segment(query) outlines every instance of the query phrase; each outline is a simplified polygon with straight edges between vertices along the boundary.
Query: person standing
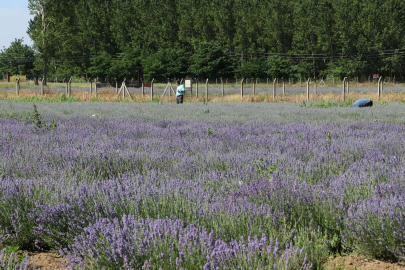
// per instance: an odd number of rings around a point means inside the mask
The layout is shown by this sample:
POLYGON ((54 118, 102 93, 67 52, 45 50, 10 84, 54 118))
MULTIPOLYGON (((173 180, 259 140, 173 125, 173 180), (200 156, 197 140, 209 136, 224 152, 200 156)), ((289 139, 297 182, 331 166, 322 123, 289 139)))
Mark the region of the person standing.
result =
POLYGON ((181 104, 183 103, 183 99, 185 91, 185 89, 183 85, 182 84, 181 85, 179 80, 176 81, 177 89, 176 96, 177 104, 181 104))

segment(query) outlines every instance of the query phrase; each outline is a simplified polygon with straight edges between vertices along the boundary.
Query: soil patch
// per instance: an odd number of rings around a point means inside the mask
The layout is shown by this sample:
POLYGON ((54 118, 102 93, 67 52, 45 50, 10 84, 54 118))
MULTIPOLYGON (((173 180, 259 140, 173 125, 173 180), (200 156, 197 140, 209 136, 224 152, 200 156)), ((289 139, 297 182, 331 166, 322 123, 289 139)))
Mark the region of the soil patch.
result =
POLYGON ((328 261, 325 265, 325 269, 331 270, 334 269, 344 269, 350 270, 354 269, 359 270, 405 270, 405 262, 396 263, 392 263, 383 261, 368 259, 364 257, 360 256, 352 255, 347 255, 349 256, 338 257, 328 261))
POLYGON ((34 263, 35 265, 35 269, 48 270, 63 270, 68 269, 66 266, 66 259, 57 255, 53 253, 31 253, 29 254, 30 258, 30 269, 34 267, 34 263))

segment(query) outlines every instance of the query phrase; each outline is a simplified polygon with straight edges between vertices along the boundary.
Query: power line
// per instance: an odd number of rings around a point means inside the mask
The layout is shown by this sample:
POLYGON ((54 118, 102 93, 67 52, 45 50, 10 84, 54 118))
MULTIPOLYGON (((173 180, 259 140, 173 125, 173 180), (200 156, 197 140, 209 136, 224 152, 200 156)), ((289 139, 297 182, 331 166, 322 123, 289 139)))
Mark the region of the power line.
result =
MULTIPOLYGON (((237 58, 250 59, 254 57, 262 58, 266 58, 270 56, 277 56, 286 59, 298 61, 330 61, 338 59, 345 59, 352 58, 355 56, 347 55, 339 55, 317 54, 312 54, 274 53, 251 53, 247 54, 236 52, 232 52, 228 54, 228 57, 233 58, 237 58)), ((389 49, 385 50, 378 50, 367 53, 360 54, 357 56, 362 56, 369 59, 384 58, 395 56, 401 56, 405 55, 405 49, 389 49)), ((60 62, 77 62, 90 61, 90 60, 100 56, 101 55, 77 55, 75 56, 64 56, 56 57, 48 59, 49 61, 60 62)), ((14 57, 6 56, 0 56, 0 62, 5 63, 32 63, 39 58, 31 56, 27 57, 13 56, 14 57)), ((112 60, 121 60, 128 57, 121 55, 106 55, 112 60)))

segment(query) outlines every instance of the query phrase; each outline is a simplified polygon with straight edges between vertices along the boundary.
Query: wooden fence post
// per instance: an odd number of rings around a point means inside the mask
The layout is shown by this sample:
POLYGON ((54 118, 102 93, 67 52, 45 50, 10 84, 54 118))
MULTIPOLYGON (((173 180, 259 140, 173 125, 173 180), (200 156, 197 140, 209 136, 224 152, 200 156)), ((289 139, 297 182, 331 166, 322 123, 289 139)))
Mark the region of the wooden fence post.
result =
MULTIPOLYGON (((168 78, 168 87, 170 85, 171 87, 171 80, 172 79, 168 78)), ((169 97, 171 97, 171 89, 169 89, 169 97)), ((176 80, 175 81, 176 83, 176 80)))
POLYGON ((257 95, 256 94, 256 81, 257 80, 253 79, 253 96, 257 95))
POLYGON ((208 100, 208 85, 209 81, 208 77, 206 81, 205 92, 205 101, 207 104, 208 100))
POLYGON ((153 102, 153 98, 154 92, 152 91, 154 91, 153 87, 154 81, 154 77, 151 82, 151 94, 150 92, 151 98, 151 102, 153 102))
POLYGON ((345 102, 346 86, 346 79, 348 78, 344 77, 343 82, 342 97, 342 102, 345 102))
POLYGON ((68 96, 70 99, 71 95, 71 85, 72 79, 71 77, 68 83, 68 96))
POLYGON ((224 87, 223 78, 221 77, 220 79, 221 83, 222 97, 224 97, 224 87))
POLYGON ((92 84, 92 80, 90 79, 89 78, 90 82, 90 92, 92 95, 93 88, 92 84))
POLYGON ((314 94, 317 95, 317 81, 315 76, 314 79, 314 94))
POLYGON ((381 82, 381 95, 384 94, 384 80, 382 77, 381 82))
POLYGON ((98 78, 96 78, 95 81, 95 92, 97 96, 97 90, 98 92, 97 86, 97 82, 98 78))
POLYGON ((273 82, 273 100, 275 103, 276 97, 276 86, 277 78, 275 78, 273 82))
POLYGON ((41 83, 41 95, 43 98, 44 94, 44 81, 42 78, 41 83))
POLYGON ((285 82, 283 78, 283 83, 282 88, 283 92, 283 96, 285 96, 285 82))
POLYGON ((196 96, 198 99, 198 89, 199 91, 198 86, 198 78, 195 78, 196 82, 196 96))
POLYGON ((20 78, 19 78, 17 79, 16 80, 16 92, 17 98, 19 96, 20 84, 19 86, 20 78))
POLYGON ((393 84, 395 84, 395 81, 396 77, 394 75, 393 80, 393 84))
POLYGON ((191 77, 190 80, 190 85, 191 83, 190 88, 190 97, 192 97, 193 85, 193 81, 191 77))
POLYGON ((379 102, 382 94, 381 85, 382 76, 381 76, 378 81, 378 98, 379 102))
POLYGON ((66 84, 65 95, 68 96, 69 88, 69 82, 67 78, 66 79, 66 84))
POLYGON ((143 79, 141 79, 141 86, 142 94, 144 97, 145 93, 145 89, 143 79))
MULTIPOLYGON (((125 85, 126 78, 123 79, 125 80, 123 80, 121 88, 122 88, 122 97, 124 101, 125 99, 125 89, 124 85, 125 85)), ((97 82, 97 80, 95 80, 95 85, 97 82)), ((97 92, 96 93, 97 95, 97 92)))
POLYGON ((243 83, 244 85, 244 78, 242 78, 241 83, 241 94, 240 92, 241 96, 241 101, 243 101, 243 96, 244 92, 243 94, 244 87, 243 83))
POLYGON ((349 80, 346 76, 347 83, 346 81, 347 85, 347 94, 351 93, 350 92, 349 80))
POLYGON ((116 88, 116 93, 118 96, 118 83, 117 78, 115 78, 116 88))
POLYGON ((311 100, 310 99, 309 92, 310 81, 310 78, 308 78, 307 83, 307 101, 311 100))

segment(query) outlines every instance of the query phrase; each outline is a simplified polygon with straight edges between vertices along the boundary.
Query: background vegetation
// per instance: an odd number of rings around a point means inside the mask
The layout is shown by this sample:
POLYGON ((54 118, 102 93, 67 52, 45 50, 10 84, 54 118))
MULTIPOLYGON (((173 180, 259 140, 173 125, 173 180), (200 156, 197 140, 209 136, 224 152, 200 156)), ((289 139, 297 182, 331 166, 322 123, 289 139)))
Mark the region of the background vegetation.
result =
POLYGON ((50 76, 62 78, 70 76, 102 77, 111 81, 115 78, 137 77, 136 67, 144 67, 145 81, 164 80, 168 77, 276 77, 343 76, 368 78, 372 73, 378 73, 391 77, 403 77, 405 62, 403 57, 405 37, 405 2, 400 0, 358 0, 354 1, 340 0, 275 0, 257 1, 235 0, 171 0, 165 1, 123 0, 29 0, 29 8, 35 16, 30 22, 28 32, 34 43, 33 48, 25 48, 18 39, 0 54, 0 74, 42 74, 45 63, 50 76), (10 57, 25 57, 13 62, 10 57))

